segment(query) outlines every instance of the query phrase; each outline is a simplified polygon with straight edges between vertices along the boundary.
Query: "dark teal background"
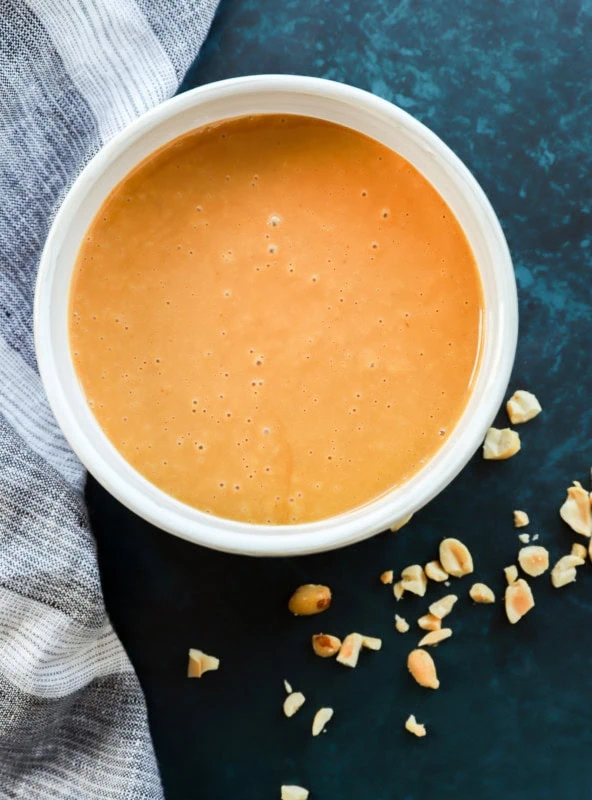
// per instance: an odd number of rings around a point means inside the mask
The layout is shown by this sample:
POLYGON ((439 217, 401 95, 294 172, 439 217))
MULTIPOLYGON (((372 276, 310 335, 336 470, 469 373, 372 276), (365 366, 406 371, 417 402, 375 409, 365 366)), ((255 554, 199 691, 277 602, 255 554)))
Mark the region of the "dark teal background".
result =
POLYGON ((134 663, 147 696, 152 730, 168 800, 275 800, 282 782, 297 782, 311 789, 311 800, 568 800, 592 797, 592 568, 581 567, 577 584, 555 591, 546 576, 532 581, 537 606, 514 628, 505 621, 502 605, 474 607, 466 597, 472 579, 453 584, 462 599, 450 618, 455 636, 435 651, 442 685, 438 693, 418 688, 406 673, 405 657, 418 638, 414 630, 403 637, 392 630, 395 609, 414 620, 441 591, 433 588, 428 599, 405 599, 397 608, 389 589, 377 583, 380 571, 434 558, 441 537, 456 534, 473 549, 477 576, 503 594, 503 567, 514 561, 519 544, 511 519, 512 508, 525 508, 553 559, 568 551, 575 537, 556 514, 571 479, 587 480, 592 422, 591 331, 592 2, 569 0, 357 0, 223 0, 209 40, 182 88, 232 76, 260 72, 304 73, 349 82, 392 100, 425 122, 453 148, 478 178, 500 216, 514 259, 520 296, 521 334, 512 386, 536 391, 545 413, 521 429, 524 451, 507 463, 484 463, 477 455, 454 484, 398 534, 385 534, 343 551, 301 559, 253 560, 206 551, 170 537, 135 518, 91 481, 87 489, 109 613, 134 663), (354 671, 312 656, 308 636, 321 628, 340 634, 356 629, 385 639, 381 653, 365 653, 354 671), (329 583, 334 592, 334 606, 320 618, 293 619, 285 605, 293 587, 308 581, 329 583), (222 669, 197 682, 184 679, 187 647, 196 646, 221 657, 222 669), (308 697, 305 707, 290 721, 281 716, 284 676, 308 697), (336 708, 326 735, 311 739, 310 717, 321 704, 336 708), (428 724, 429 737, 417 741, 402 729, 409 712, 428 724))

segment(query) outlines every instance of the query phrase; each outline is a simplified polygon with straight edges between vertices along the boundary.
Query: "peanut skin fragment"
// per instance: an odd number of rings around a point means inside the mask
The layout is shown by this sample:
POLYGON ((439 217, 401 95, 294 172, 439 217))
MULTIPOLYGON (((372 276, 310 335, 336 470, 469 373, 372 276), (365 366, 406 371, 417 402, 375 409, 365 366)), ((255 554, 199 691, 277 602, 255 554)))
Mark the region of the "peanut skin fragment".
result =
POLYGON ((486 438, 483 445, 483 458, 487 460, 502 460, 510 458, 519 452, 521 446, 519 434, 509 428, 503 429, 497 429, 492 427, 488 430, 486 438))
POLYGON ((471 588, 469 594, 472 600, 477 603, 495 603, 495 596, 492 590, 486 584, 480 583, 475 583, 471 588))
POLYGON ((437 676, 435 664, 432 657, 426 650, 420 649, 415 649, 408 656, 407 664, 409 671, 418 684, 424 687, 434 689, 439 688, 440 684, 437 676))
POLYGON ((407 731, 418 737, 424 737, 426 734, 426 729, 424 724, 418 723, 414 715, 410 714, 408 718, 405 723, 405 727, 407 731))
POLYGON ((537 577, 544 573, 549 567, 549 554, 546 548, 536 545, 532 545, 521 548, 518 554, 518 561, 523 571, 528 575, 532 577, 537 577))
POLYGON ((505 606, 507 617, 511 624, 515 624, 517 622, 534 607, 535 603, 530 587, 524 579, 521 578, 506 587, 505 596, 505 606))

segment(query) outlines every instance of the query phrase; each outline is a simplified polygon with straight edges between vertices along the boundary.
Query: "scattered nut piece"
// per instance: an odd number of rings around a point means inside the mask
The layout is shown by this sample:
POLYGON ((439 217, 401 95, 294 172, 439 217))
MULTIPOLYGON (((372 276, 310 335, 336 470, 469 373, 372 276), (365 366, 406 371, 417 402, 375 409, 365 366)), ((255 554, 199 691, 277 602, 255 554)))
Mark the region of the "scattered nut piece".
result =
POLYGON ((443 582, 447 580, 449 576, 443 568, 440 562, 435 560, 426 564, 424 568, 425 573, 428 578, 433 581, 438 582, 443 582))
POLYGON ((584 559, 578 557, 574 555, 567 555, 560 558, 551 571, 551 575, 552 585, 556 588, 560 588, 576 580, 576 567, 580 566, 584 564, 584 559))
POLYGON ((495 603, 495 596, 490 587, 482 583, 474 583, 470 590, 469 594, 472 600, 476 603, 495 603))
POLYGON ((442 619, 448 615, 451 611, 458 599, 457 595, 452 594, 442 597, 440 600, 436 601, 429 606, 429 610, 430 614, 440 619, 442 619))
POLYGON ((414 715, 410 715, 406 721, 405 726, 406 730, 418 737, 424 737, 426 734, 426 730, 425 725, 417 722, 414 715))
POLYGON ((331 635, 321 633, 312 636, 312 646, 315 654, 323 658, 331 657, 337 654, 341 648, 342 642, 338 637, 331 635))
POLYGON ((483 445, 483 458, 487 460, 501 460, 510 458, 519 452, 521 445, 518 433, 508 428, 504 429, 497 429, 492 427, 488 430, 486 438, 483 445))
POLYGON ((220 663, 219 659, 206 654, 199 650, 195 649, 189 649, 189 661, 187 674, 189 678, 201 678, 204 673, 208 671, 218 670, 220 663))
POLYGON ((524 579, 520 578, 506 587, 505 596, 505 606, 507 617, 511 624, 515 624, 519 620, 534 607, 535 603, 530 587, 524 579))
POLYGON ((514 520, 514 526, 517 528, 528 526, 529 522, 529 518, 527 513, 523 511, 519 510, 514 510, 513 514, 514 520))
POLYGON ((281 785, 281 800, 308 800, 309 796, 309 791, 302 787, 294 785, 281 785))
POLYGON ((540 403, 534 394, 524 390, 517 390, 514 394, 507 402, 506 407, 508 415, 512 424, 519 424, 527 422, 537 416, 542 410, 540 403))
POLYGON ((290 611, 297 616, 313 615, 324 611, 330 606, 332 597, 330 588, 323 585, 307 584, 299 587, 290 598, 288 606, 290 611))
POLYGON ((396 630, 400 633, 407 633, 410 627, 408 622, 402 617, 397 614, 395 616, 395 626, 396 630))
POLYGON ((589 557, 592 562, 592 538, 591 538, 589 543, 588 552, 589 557))
POLYGON ((537 541, 539 538, 539 534, 537 533, 532 536, 532 541, 537 541))
POLYGON ((284 679, 284 687, 287 694, 291 694, 293 690, 291 685, 288 681, 284 679))
POLYGON ((362 645, 362 636, 358 633, 351 633, 344 639, 336 659, 341 664, 354 668, 356 667, 362 645))
POLYGON ((326 725, 330 720, 334 713, 333 708, 322 708, 317 711, 313 720, 312 729, 312 735, 317 736, 324 731, 326 725))
POLYGON ((408 591, 419 596, 424 596, 427 588, 427 579, 422 566, 416 564, 405 568, 401 573, 401 580, 400 582, 404 591, 408 591))
POLYGON ((574 481, 574 485, 567 490, 567 498, 561 507, 560 512, 561 517, 575 532, 588 537, 592 536, 592 514, 591 497, 578 481, 574 481))
POLYGON ((431 656, 426 650, 420 649, 415 649, 409 655, 407 661, 408 668, 412 676, 416 681, 420 685, 427 688, 437 689, 440 684, 437 676, 435 664, 431 656))
POLYGON ((403 596, 405 589, 404 589, 402 581, 397 581, 393 586, 393 593, 397 601, 401 600, 403 596))
POLYGON ((521 548, 518 554, 518 561, 523 571, 528 575, 532 577, 537 577, 544 573, 549 568, 549 554, 546 548, 535 545, 531 545, 526 547, 521 548))
POLYGON ((379 651, 382 646, 382 640, 379 638, 366 636, 362 636, 362 647, 375 651, 379 651))
POLYGON ((389 571, 384 571, 380 576, 380 580, 384 585, 392 584, 393 582, 394 575, 393 570, 387 570, 389 571))
MULTIPOLYGON (((577 543, 572 544, 571 555, 578 557, 585 561, 587 556, 587 551, 584 545, 577 543)), ((592 539, 591 544, 592 546, 592 539)))
POLYGON ((439 630, 441 627, 441 620, 437 617, 431 614, 426 614, 418 619, 418 625, 421 629, 431 631, 439 630))
POLYGON ((467 547, 456 538, 446 538, 440 544, 439 551, 440 561, 445 571, 450 575, 458 578, 473 572, 473 562, 472 557, 467 547))
POLYGON ((419 647, 436 645, 442 641, 448 638, 452 635, 452 630, 449 628, 442 628, 442 629, 430 632, 423 637, 418 644, 419 647))
POLYGON ((413 513, 408 515, 392 525, 390 528, 391 532, 396 532, 409 523, 413 516, 413 513))
POLYGON ((518 537, 519 541, 523 544, 528 544, 530 540, 530 535, 527 533, 523 533, 518 535, 518 537))
POLYGON ((305 701, 304 695, 300 692, 293 692, 287 696, 283 704, 283 710, 286 717, 291 717, 301 708, 305 701))
POLYGON ((518 569, 514 564, 505 568, 504 567, 504 571, 508 585, 512 585, 518 578, 518 569))

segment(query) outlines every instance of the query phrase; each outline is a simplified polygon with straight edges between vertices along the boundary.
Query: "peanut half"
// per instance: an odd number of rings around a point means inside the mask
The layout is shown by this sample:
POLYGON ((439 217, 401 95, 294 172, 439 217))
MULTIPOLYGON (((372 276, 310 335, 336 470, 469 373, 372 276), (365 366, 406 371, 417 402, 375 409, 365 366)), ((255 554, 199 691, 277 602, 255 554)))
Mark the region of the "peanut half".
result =
POLYGON ((443 582, 449 579, 449 575, 443 568, 440 562, 436 560, 426 563, 424 568, 424 572, 429 579, 435 582, 443 582))
POLYGON ((329 608, 332 598, 331 591, 328 586, 313 584, 306 584, 299 587, 294 593, 290 599, 288 605, 290 611, 296 616, 304 616, 317 614, 322 612, 329 608))
POLYGON ((534 607, 535 603, 530 587, 524 579, 520 578, 506 587, 505 596, 505 606, 507 617, 511 624, 515 624, 517 622, 534 607))
POLYGON ((532 577, 537 577, 544 573, 549 567, 549 554, 546 548, 536 545, 532 545, 521 548, 518 554, 518 561, 522 570, 528 575, 532 577))
POLYGON ((578 481, 574 481, 574 485, 567 490, 567 497, 560 509, 560 516, 575 532, 588 537, 592 536, 592 514, 591 497, 578 481))
POLYGON ((514 526, 517 528, 528 526, 529 522, 529 518, 527 513, 523 511, 519 510, 513 510, 514 526))
POLYGON ((197 649, 189 649, 189 658, 187 674, 188 678, 201 678, 203 674, 209 671, 213 671, 218 670, 220 663, 218 658, 208 655, 197 649))
POLYGON ((408 632, 410 627, 408 622, 402 617, 397 614, 395 616, 395 626, 396 630, 400 633, 404 633, 408 632))
POLYGON ((483 583, 474 583, 470 590, 469 594, 472 600, 476 603, 488 604, 495 602, 495 596, 490 587, 483 583))
POLYGON ((312 735, 317 736, 324 731, 326 724, 330 721, 333 716, 334 712, 332 708, 322 708, 317 711, 313 720, 312 729, 312 735))
POLYGON ((558 560, 551 572, 551 577, 552 585, 556 588, 560 588, 572 582, 576 582, 576 568, 584 564, 584 559, 578 557, 573 555, 565 555, 558 560))
POLYGON ((457 595, 451 594, 443 597, 440 600, 436 601, 429 606, 429 613, 438 619, 442 619, 448 615, 451 611, 458 599, 457 595))
POLYGON ((405 568, 401 573, 401 582, 403 591, 407 591, 420 596, 424 596, 427 588, 427 579, 422 566, 416 564, 405 568))
POLYGON ((506 405, 508 416, 512 424, 519 424, 524 423, 532 419, 542 412, 542 408, 538 400, 534 394, 524 390, 517 390, 508 401, 506 405))
POLYGON ((321 633, 312 636, 312 647, 315 654, 323 658, 331 657, 337 654, 341 647, 341 641, 338 637, 331 635, 321 633))
POLYGON ((452 635, 452 630, 449 628, 442 628, 442 629, 434 631, 428 633, 419 641, 418 646, 419 647, 436 645, 442 641, 448 638, 452 635))
POLYGON ((405 723, 405 729, 417 737, 424 737, 426 734, 426 729, 424 724, 418 723, 414 715, 409 715, 405 723))
POLYGON ((426 650, 420 649, 415 649, 408 656, 407 664, 409 671, 418 684, 426 688, 437 689, 440 685, 437 675, 435 664, 431 656, 426 650))
POLYGON ((351 633, 344 639, 336 659, 341 664, 354 668, 356 667, 363 641, 363 637, 357 633, 351 633))
POLYGON ((440 543, 439 552, 440 562, 445 571, 450 575, 454 577, 461 577, 473 572, 474 567, 472 557, 467 547, 456 538, 446 538, 440 543))
POLYGON ((487 460, 502 460, 510 458, 519 452, 521 446, 519 434, 511 429, 497 429, 492 427, 488 430, 486 438, 483 445, 483 458, 487 460))
POLYGON ((302 787, 295 785, 281 785, 281 800, 308 800, 309 796, 309 791, 302 787))
POLYGON ((286 717, 291 717, 301 708, 305 701, 305 698, 303 694, 299 692, 293 692, 285 698, 283 705, 283 710, 286 717))

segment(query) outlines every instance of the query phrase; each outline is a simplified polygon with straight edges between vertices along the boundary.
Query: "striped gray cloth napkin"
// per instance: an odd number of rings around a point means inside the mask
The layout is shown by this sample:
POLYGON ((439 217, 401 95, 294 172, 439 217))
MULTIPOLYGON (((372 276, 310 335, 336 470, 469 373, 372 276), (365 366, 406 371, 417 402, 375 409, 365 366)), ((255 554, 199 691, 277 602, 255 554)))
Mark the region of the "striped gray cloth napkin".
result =
POLYGON ((36 368, 32 331, 34 284, 39 257, 54 212, 76 175, 98 148, 138 115, 173 94, 207 34, 218 0, 0 0, 0 798, 91 800, 128 800, 163 797, 147 723, 146 708, 139 682, 105 612, 94 549, 83 500, 84 471, 66 445, 47 406, 36 368))

